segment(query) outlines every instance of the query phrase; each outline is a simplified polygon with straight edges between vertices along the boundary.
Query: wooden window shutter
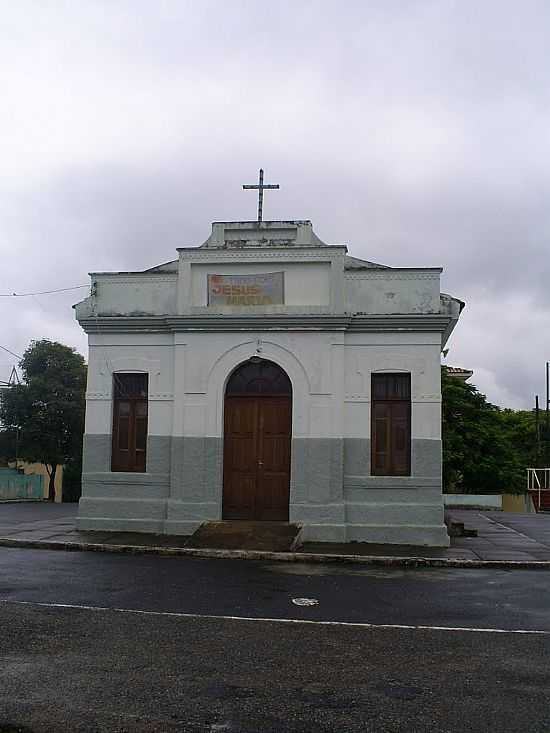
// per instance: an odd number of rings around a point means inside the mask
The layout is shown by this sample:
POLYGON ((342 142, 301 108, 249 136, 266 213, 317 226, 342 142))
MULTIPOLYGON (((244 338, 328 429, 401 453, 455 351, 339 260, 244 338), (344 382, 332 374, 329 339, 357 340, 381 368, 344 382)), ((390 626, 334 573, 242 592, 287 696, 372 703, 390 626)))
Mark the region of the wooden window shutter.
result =
POLYGON ((113 377, 113 418, 111 471, 116 472, 146 472, 146 459, 148 403, 148 375, 141 373, 131 373, 127 374, 115 373, 113 377))
POLYGON ((376 475, 387 475, 389 471, 391 460, 390 444, 391 440, 391 406, 385 403, 374 403, 372 413, 373 428, 372 432, 373 448, 372 452, 373 458, 373 473, 376 475))
POLYGON ((391 475, 410 475, 410 444, 411 440, 410 431, 410 402, 394 402, 391 406, 391 451, 392 455, 391 466, 391 475))
POLYGON ((372 388, 371 439, 372 443, 371 456, 371 475, 410 475, 411 465, 411 405, 410 374, 374 374, 372 378, 372 388))

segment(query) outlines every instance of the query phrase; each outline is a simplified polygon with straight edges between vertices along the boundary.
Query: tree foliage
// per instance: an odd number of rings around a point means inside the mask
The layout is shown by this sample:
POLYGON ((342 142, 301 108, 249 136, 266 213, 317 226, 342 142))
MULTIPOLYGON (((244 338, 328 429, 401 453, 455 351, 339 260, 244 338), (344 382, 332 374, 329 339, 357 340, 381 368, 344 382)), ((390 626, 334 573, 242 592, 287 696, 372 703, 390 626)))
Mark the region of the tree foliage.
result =
POLYGON ((520 492, 526 489, 526 467, 537 465, 535 420, 533 412, 502 409, 492 404, 472 385, 448 375, 443 366, 442 373, 442 426, 443 448, 443 490, 461 493, 520 492))
POLYGON ((0 419, 7 433, 17 437, 17 457, 25 460, 42 462, 46 465, 49 475, 49 499, 53 501, 55 493, 55 477, 57 466, 78 463, 81 455, 85 408, 86 366, 83 357, 73 349, 62 344, 45 340, 33 341, 24 353, 20 363, 24 383, 3 390, 0 401, 0 419))

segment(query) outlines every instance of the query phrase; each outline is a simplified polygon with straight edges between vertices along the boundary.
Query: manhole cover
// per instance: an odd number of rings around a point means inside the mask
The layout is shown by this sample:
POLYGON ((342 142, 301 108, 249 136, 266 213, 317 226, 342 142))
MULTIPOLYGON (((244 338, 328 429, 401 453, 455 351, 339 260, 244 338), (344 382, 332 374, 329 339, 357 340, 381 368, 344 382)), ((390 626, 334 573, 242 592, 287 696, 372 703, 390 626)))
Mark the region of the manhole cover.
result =
POLYGON ((384 686, 378 687, 386 696, 393 699, 408 701, 412 700, 422 694, 423 690, 420 688, 409 686, 390 685, 388 686, 384 686))
POLYGON ((312 598, 293 598, 292 603, 298 606, 314 606, 319 604, 319 600, 312 598))

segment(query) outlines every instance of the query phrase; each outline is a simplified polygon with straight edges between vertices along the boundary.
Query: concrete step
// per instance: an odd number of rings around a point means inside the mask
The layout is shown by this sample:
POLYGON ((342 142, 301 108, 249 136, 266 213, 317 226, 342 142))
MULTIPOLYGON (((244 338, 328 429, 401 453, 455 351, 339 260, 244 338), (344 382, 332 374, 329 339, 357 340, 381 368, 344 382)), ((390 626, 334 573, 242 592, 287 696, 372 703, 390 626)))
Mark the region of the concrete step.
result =
POLYGON ((441 520, 441 524, 433 525, 386 525, 364 524, 351 524, 346 527, 347 542, 364 542, 378 544, 393 544, 423 546, 448 547, 450 543, 446 527, 441 520))
POLYGON ((477 537, 478 533, 477 529, 466 528, 464 522, 455 518, 451 513, 445 512, 445 522, 449 536, 452 537, 477 537))
POLYGON ((440 501, 436 503, 404 502, 377 502, 365 501, 358 503, 347 501, 345 506, 347 523, 352 524, 378 524, 407 525, 415 524, 422 525, 431 525, 443 523, 443 507, 440 501))
POLYGON ((205 522, 194 532, 186 546, 192 548, 227 549, 264 550, 277 552, 294 551, 300 544, 301 525, 283 522, 229 520, 205 522))

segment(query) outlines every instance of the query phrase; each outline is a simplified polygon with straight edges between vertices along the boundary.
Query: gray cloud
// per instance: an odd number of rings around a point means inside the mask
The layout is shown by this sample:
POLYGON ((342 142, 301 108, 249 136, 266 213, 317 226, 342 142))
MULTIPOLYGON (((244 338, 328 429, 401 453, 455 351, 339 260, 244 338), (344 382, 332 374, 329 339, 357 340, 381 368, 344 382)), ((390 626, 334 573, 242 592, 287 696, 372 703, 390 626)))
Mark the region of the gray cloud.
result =
MULTIPOLYGON (((444 265, 443 288, 467 301, 467 309, 451 341, 449 362, 475 369, 474 379, 493 401, 513 406, 530 406, 534 391, 542 391, 544 360, 549 359, 550 279, 550 81, 546 73, 550 7, 544 2, 386 2, 277 2, 219 2, 82 2, 77 5, 21 2, 5 10, 0 36, 0 64, 5 115, 0 120, 0 249, 2 256, 0 292, 47 290, 86 282, 88 270, 141 269, 175 257, 175 247, 200 243, 208 236, 211 220, 254 218, 254 194, 241 191, 241 183, 254 182, 259 165, 282 190, 266 195, 266 215, 271 218, 310 218, 324 241, 348 243, 353 254, 392 265, 444 265)), ((85 350, 85 341, 69 305, 79 299, 78 292, 25 299, 1 299, 1 343, 20 353, 32 337, 57 338, 85 350)), ((0 379, 10 368, 5 352, 0 358, 0 379)))

